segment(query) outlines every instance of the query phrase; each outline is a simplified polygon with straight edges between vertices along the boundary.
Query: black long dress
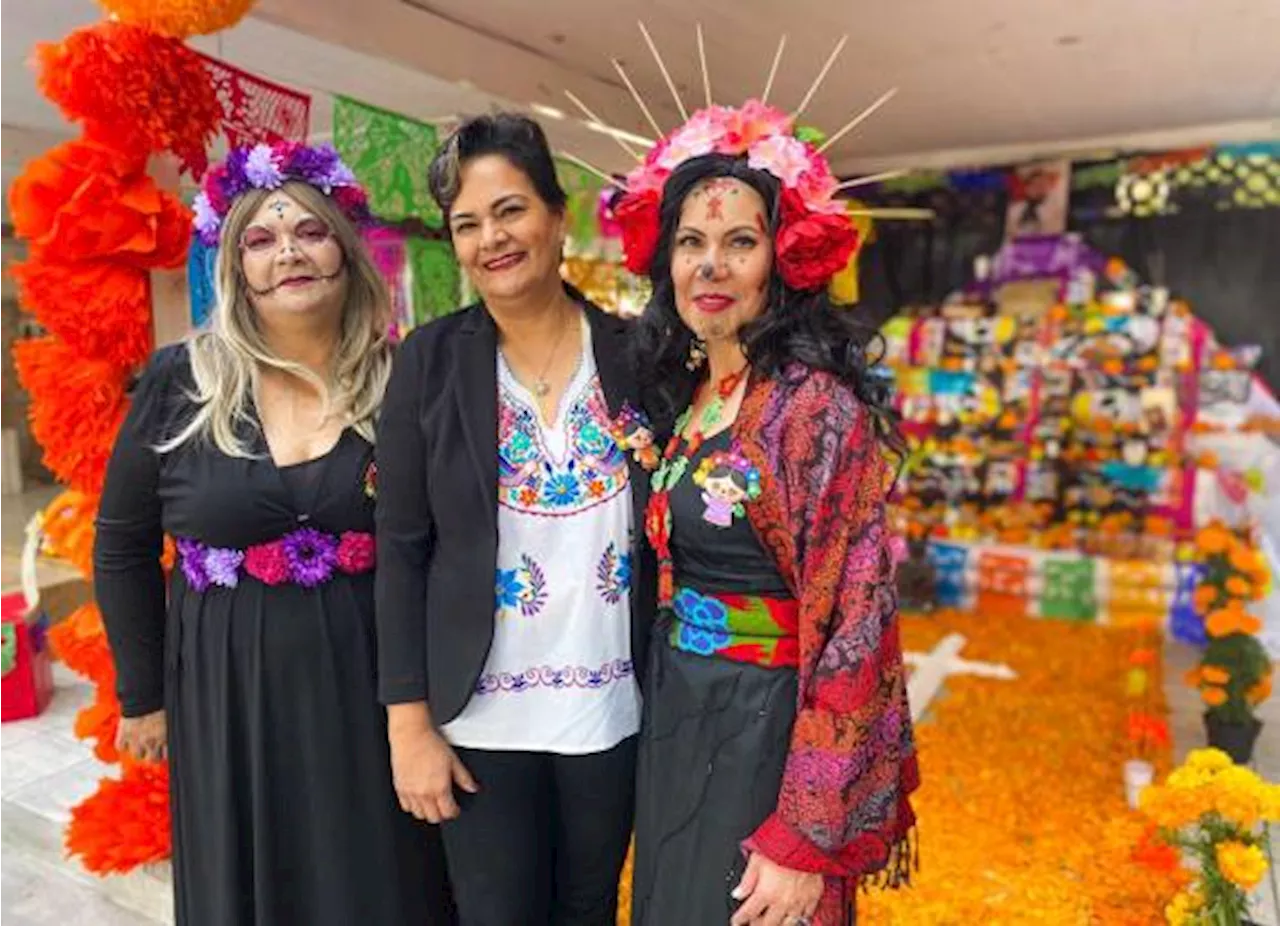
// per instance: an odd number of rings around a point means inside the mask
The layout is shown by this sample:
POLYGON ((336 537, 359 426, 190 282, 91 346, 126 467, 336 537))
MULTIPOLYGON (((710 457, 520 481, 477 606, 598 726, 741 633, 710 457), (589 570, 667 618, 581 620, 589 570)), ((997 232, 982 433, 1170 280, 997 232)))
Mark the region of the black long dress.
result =
POLYGON ((176 567, 166 590, 158 559, 163 533, 237 550, 273 541, 303 525, 334 535, 373 531, 373 498, 366 488, 373 447, 349 429, 323 458, 295 467, 276 468, 260 435, 255 459, 230 458, 203 440, 163 454, 152 449, 192 415, 190 366, 184 346, 160 352, 139 384, 108 469, 95 546, 95 586, 116 661, 122 710, 129 717, 166 707, 170 753, 176 920, 179 926, 398 926, 449 923, 445 872, 437 834, 401 812, 392 789, 384 709, 377 702, 372 573, 334 575, 318 586, 268 585, 243 574, 234 588, 214 584, 199 592, 176 567))
MULTIPOLYGON (((775 809, 794 724, 798 678, 794 668, 767 668, 674 648, 666 637, 675 619, 667 610, 651 650, 639 747, 632 926, 702 926, 728 923, 740 905, 729 896, 745 872, 747 859, 740 846, 775 809)), ((671 490, 672 548, 677 586, 706 594, 721 593, 788 597, 787 585, 745 518, 736 518, 728 529, 710 525, 703 517, 705 503, 688 474, 671 490)), ((707 440, 691 460, 686 473, 693 473, 706 455, 731 449, 731 434, 725 431, 707 440)))

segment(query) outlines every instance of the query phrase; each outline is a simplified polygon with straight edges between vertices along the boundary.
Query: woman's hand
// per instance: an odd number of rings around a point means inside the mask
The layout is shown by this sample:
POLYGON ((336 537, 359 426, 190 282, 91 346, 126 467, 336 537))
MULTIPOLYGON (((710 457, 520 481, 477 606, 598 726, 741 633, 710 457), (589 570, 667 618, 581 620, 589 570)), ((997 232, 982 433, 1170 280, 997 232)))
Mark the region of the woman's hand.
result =
POLYGON ((452 791, 455 784, 468 793, 478 793, 479 787, 447 741, 433 728, 393 729, 389 735, 394 786, 402 809, 418 818, 434 824, 455 818, 461 813, 452 791))
POLYGON ((167 757, 167 727, 165 711, 161 709, 138 717, 120 719, 116 740, 117 750, 135 759, 145 761, 164 761, 167 757))
POLYGON ((807 922, 818 908, 824 888, 823 875, 783 868, 757 852, 753 852, 741 881, 731 894, 734 899, 742 901, 742 905, 731 919, 731 926, 798 926, 807 922))

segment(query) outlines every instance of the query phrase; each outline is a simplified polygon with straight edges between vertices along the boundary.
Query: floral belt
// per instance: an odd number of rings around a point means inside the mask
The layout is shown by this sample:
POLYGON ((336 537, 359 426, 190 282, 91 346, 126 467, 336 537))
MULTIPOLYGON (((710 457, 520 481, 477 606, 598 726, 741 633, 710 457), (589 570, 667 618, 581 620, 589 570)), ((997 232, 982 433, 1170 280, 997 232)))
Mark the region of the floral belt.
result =
POLYGON ((178 538, 177 545, 181 567, 189 586, 200 593, 214 585, 236 589, 243 574, 271 586, 293 583, 310 589, 331 580, 335 572, 352 575, 370 572, 375 567, 376 551, 374 535, 366 532, 346 532, 336 536, 310 527, 295 530, 272 542, 251 546, 243 550, 213 547, 189 538, 178 538))
POLYGON ((799 624, 799 603, 795 599, 731 594, 705 594, 687 587, 676 589, 672 605, 674 619, 667 638, 673 648, 686 652, 768 667, 796 667, 799 662, 798 628, 799 624))

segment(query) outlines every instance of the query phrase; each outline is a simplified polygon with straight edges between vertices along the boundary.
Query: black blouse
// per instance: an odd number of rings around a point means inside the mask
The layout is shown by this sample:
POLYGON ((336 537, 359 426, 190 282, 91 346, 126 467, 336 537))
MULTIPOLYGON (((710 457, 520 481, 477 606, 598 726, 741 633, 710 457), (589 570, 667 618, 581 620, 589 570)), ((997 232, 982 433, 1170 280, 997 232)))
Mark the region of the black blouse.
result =
POLYGON ((706 593, 746 594, 773 597, 789 597, 790 593, 773 560, 762 545, 746 517, 734 517, 731 526, 723 527, 710 523, 704 516, 707 506, 703 498, 703 490, 694 483, 693 474, 708 455, 729 449, 732 439, 730 430, 726 430, 708 439, 691 459, 685 475, 671 491, 670 501, 672 520, 671 547, 677 582, 706 593))

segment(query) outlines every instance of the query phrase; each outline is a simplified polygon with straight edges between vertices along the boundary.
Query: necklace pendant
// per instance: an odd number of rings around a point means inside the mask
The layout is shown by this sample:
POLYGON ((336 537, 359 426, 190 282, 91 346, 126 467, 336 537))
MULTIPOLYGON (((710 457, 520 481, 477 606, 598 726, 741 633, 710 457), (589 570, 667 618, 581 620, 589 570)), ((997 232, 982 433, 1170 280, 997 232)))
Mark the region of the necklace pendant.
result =
POLYGON ((549 383, 544 380, 537 380, 533 386, 533 393, 539 398, 544 398, 550 393, 551 389, 549 383))

